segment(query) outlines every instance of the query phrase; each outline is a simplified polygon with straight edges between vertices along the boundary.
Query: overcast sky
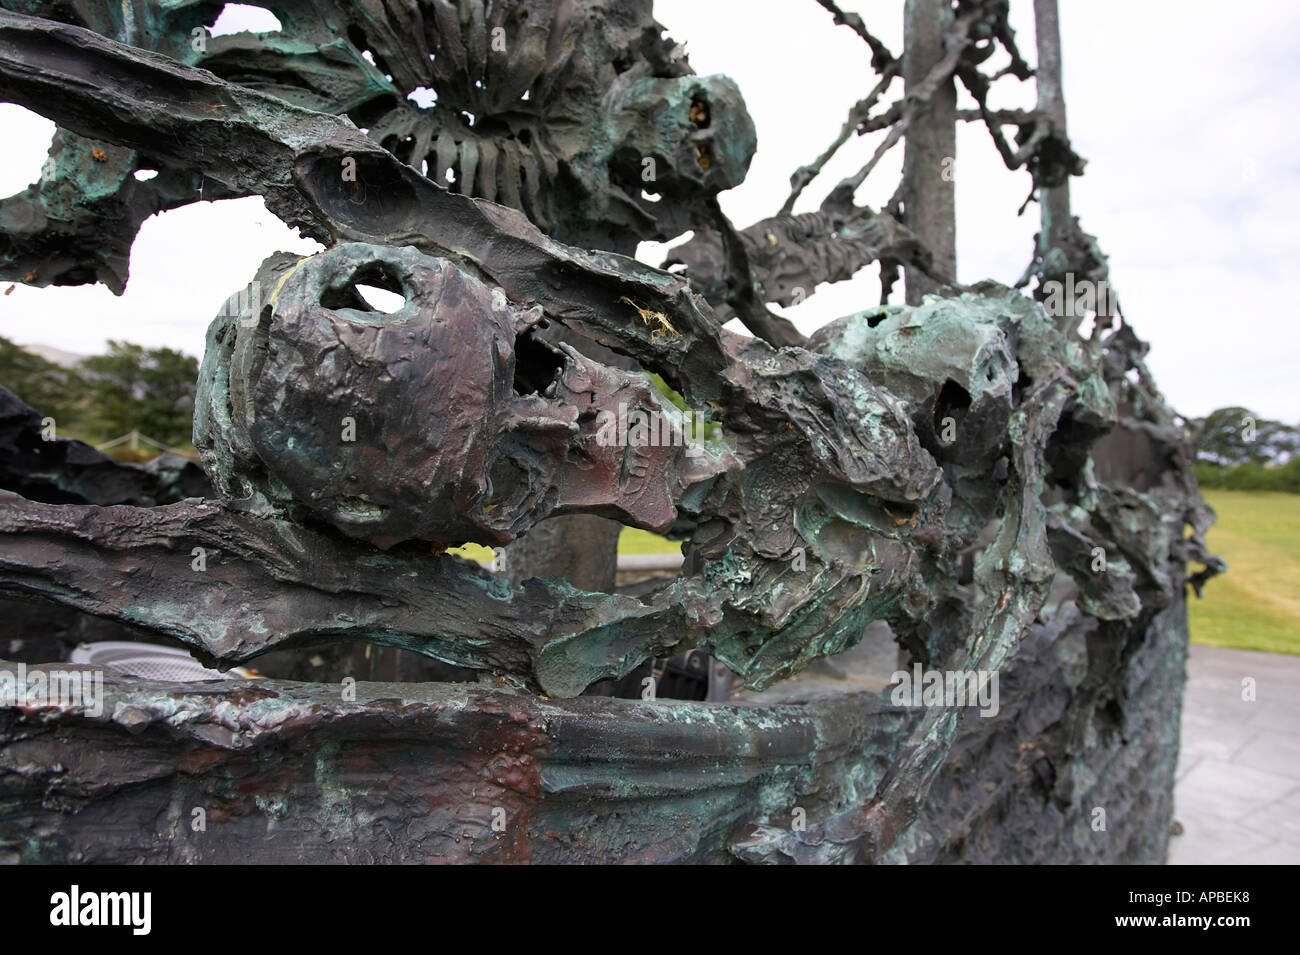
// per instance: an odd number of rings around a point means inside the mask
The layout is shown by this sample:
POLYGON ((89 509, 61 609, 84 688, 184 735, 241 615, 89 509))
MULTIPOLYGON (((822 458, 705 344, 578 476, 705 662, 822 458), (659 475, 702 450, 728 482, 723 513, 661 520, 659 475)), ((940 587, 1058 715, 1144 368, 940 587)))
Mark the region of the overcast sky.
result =
MULTIPOLYGON (((1072 187, 1073 210, 1110 256, 1112 281, 1131 323, 1152 346, 1149 362, 1170 401, 1184 414, 1199 416, 1224 405, 1242 405, 1269 417, 1300 423, 1300 318, 1289 285, 1300 258, 1300 146, 1295 104, 1300 101, 1300 5, 1291 0, 1247 0, 1231 6, 1202 0, 1061 0, 1066 99, 1071 138, 1089 166, 1072 187)), ((741 88, 758 130, 758 151, 745 183, 723 196, 723 208, 740 227, 776 212, 788 192, 789 174, 818 155, 839 131, 848 109, 873 84, 866 45, 811 0, 656 0, 656 16, 687 49, 696 72, 729 74, 741 88)), ((105 287, 18 288, 0 298, 0 334, 19 342, 93 354, 111 337, 201 354, 206 326, 227 297, 247 284, 262 259, 275 250, 306 252, 319 248, 269 215, 258 198, 186 206, 146 221, 133 248, 127 292, 116 298, 105 287)), ((1029 187, 1027 173, 1005 171, 984 129, 970 124, 959 132, 956 172, 959 281, 1015 281, 1026 266, 1037 226, 1037 206, 1016 215, 1029 187)), ((19 191, 38 177, 54 126, 17 107, 0 104, 0 196, 19 191)), ((876 304, 878 287, 874 267, 783 312, 806 332, 837 316, 876 304)), ((880 136, 852 140, 802 198, 796 212, 814 208, 837 181, 861 168, 880 136)), ((896 54, 901 48, 903 0, 847 0, 896 54)), ((879 208, 893 193, 901 167, 900 145, 858 191, 858 200, 879 208)), ((1032 0, 1011 0, 1013 23, 1026 58, 1033 62, 1032 0)), ((998 83, 997 106, 1032 106, 1033 87, 1008 77, 998 83)), ((217 33, 265 27, 256 14, 231 10, 219 21, 217 33)), ((658 265, 662 249, 646 243, 641 257, 658 265)))

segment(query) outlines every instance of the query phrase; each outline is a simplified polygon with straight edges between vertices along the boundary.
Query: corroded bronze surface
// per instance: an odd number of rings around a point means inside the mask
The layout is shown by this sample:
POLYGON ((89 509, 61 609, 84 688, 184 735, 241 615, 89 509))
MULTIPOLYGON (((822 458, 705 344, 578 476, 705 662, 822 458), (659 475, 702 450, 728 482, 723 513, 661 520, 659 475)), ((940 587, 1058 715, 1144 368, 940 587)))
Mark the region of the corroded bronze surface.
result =
MULTIPOLYGON (((1184 593, 1223 567, 1203 545, 1211 515, 1196 492, 1182 427, 1145 372, 1142 342, 1107 315, 1091 336, 1021 293, 993 283, 959 288, 892 207, 875 213, 851 197, 878 157, 811 214, 777 216, 736 231, 715 196, 744 177, 755 139, 740 93, 726 78, 697 78, 652 22, 649 4, 393 2, 367 6, 282 0, 280 35, 215 39, 201 51, 178 40, 220 5, 186 2, 128 24, 112 5, 82 4, 76 26, 26 14, 63 15, 63 4, 7 3, 0 17, 0 72, 6 96, 58 121, 59 175, 0 206, 2 270, 38 283, 125 282, 125 251, 146 210, 176 205, 196 172, 216 196, 262 194, 273 213, 329 246, 315 257, 271 256, 232 309, 210 326, 194 434, 215 492, 210 500, 33 501, 21 482, 0 492, 0 593, 49 600, 175 640, 223 667, 320 640, 352 639, 419 652, 512 688, 362 687, 354 702, 327 685, 267 683, 181 688, 112 680, 107 710, 5 710, 1 847, 19 860, 234 860, 275 827, 269 859, 708 860, 843 862, 998 858, 1013 831, 1033 859, 1157 861, 1168 811, 1185 640, 1184 593), (867 691, 784 706, 716 707, 566 699, 660 657, 703 646, 757 691, 855 645, 881 620, 913 661, 941 670, 1003 672, 1014 692, 1003 717, 971 723, 954 707, 900 708, 867 691), (552 516, 588 513, 686 537, 682 573, 641 595, 581 591, 561 579, 508 580, 444 551, 462 543, 507 544, 552 516), (850 314, 805 339, 766 305, 789 304, 878 260, 886 290, 899 264, 925 275, 945 296, 850 314), (643 372, 655 372, 716 430, 702 445, 603 440, 601 427, 628 411, 663 419, 669 404, 643 372), (1101 481, 1090 452, 1114 430, 1144 433, 1153 459, 1141 489, 1101 481), (1083 849, 1084 805, 1100 797, 1131 806, 1134 832, 1083 849), (225 836, 207 843, 152 832, 189 801, 218 807, 225 836), (659 271, 618 253, 691 228, 698 234, 659 271), (106 781, 50 768, 124 745, 129 755, 106 781), (138 799, 118 795, 150 765, 166 783, 138 799), (595 360, 556 333, 611 349, 632 369, 595 360), (366 303, 366 284, 402 296, 391 313, 366 303), (514 822, 499 839, 479 821, 499 808, 514 822), (136 192, 137 168, 161 168, 154 193, 136 192), (105 171, 72 159, 105 143, 105 171), (78 793, 52 810, 35 792, 78 793), (405 96, 430 88, 437 103, 417 108, 405 96), (1161 797, 1135 800, 1144 771, 1161 797), (736 315, 757 338, 722 329, 736 315), (983 837, 965 847, 960 816, 983 837), (88 203, 92 172, 108 177, 88 203), (1088 761, 1117 767, 1100 781, 1088 761), (100 222, 110 240, 85 242, 100 222)), ((940 82, 959 77, 984 104, 979 63, 993 37, 1018 59, 1002 3, 964 3, 938 66, 882 118, 859 102, 832 153, 854 129, 905 128, 940 82)), ((1007 165, 1028 163, 1046 188, 1078 159, 1041 123, 1007 165)), ((1040 280, 1078 259, 1080 274, 1105 275, 1099 251, 1065 248, 1037 263, 1040 280)), ((900 66, 856 20, 823 3, 869 42, 885 88, 900 66)), ((796 175, 785 213, 830 153, 796 175)), ((1000 121, 981 110, 1001 147, 1000 121)))

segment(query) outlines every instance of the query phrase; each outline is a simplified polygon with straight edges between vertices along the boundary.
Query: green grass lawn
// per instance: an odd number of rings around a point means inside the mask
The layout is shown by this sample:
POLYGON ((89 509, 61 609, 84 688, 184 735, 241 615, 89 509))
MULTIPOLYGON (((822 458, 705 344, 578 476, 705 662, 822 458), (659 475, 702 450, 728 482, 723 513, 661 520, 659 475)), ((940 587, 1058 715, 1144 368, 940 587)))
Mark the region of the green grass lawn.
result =
POLYGON ((619 536, 618 549, 619 554, 638 554, 681 553, 681 541, 674 541, 638 528, 624 527, 619 536))
POLYGON ((1232 648, 1287 653, 1300 655, 1300 495, 1268 492, 1204 491, 1204 495, 1219 517, 1207 536, 1208 547, 1227 562, 1229 571, 1207 582, 1204 599, 1189 598, 1190 633, 1193 643, 1232 648))

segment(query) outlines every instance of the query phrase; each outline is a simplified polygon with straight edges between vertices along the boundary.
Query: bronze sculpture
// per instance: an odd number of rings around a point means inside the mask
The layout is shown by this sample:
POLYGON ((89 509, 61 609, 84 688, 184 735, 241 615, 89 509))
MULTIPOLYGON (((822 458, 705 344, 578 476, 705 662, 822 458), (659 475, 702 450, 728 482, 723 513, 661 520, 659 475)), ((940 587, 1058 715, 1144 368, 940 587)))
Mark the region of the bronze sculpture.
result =
MULTIPOLYGON (((1176 642, 1186 562, 1204 562, 1195 587, 1220 567, 1203 546, 1209 515, 1194 488, 1178 425, 1141 366, 1142 347, 1125 324, 1084 337, 1025 296, 992 283, 958 289, 893 211, 860 209, 842 188, 816 213, 733 230, 713 197, 742 176, 754 144, 739 95, 726 80, 695 80, 648 25, 650 6, 583 5, 594 21, 626 17, 599 43, 552 4, 433 3, 390 3, 370 35, 351 34, 342 5, 309 17, 300 3, 272 5, 302 37, 212 44, 214 74, 77 27, 16 13, 0 13, 0 72, 13 99, 43 110, 77 135, 107 140, 180 178, 197 163, 220 195, 264 194, 274 213, 331 245, 318 257, 267 259, 240 314, 219 316, 210 329, 195 436, 217 498, 121 512, 0 495, 1 585, 180 640, 204 659, 231 666, 276 648, 341 637, 400 647, 490 675, 521 691, 420 689, 409 720, 439 738, 486 720, 518 765, 484 770, 522 816, 594 812, 606 819, 597 846, 577 846, 552 823, 511 838, 511 852, 554 858, 607 858, 623 832, 650 857, 878 861, 947 850, 932 821, 912 830, 965 731, 953 709, 906 713, 864 697, 791 711, 679 709, 662 732, 695 763, 714 762, 716 779, 691 784, 645 752, 632 755, 661 801, 632 824, 573 800, 597 779, 610 802, 627 797, 598 758, 602 738, 664 726, 662 714, 531 699, 570 697, 665 653, 705 646, 756 690, 854 645, 872 621, 884 620, 909 657, 933 668, 999 670, 1015 661, 1028 634, 1096 644, 1067 713, 1051 731, 1044 804, 1076 806, 1095 703, 1143 650, 1176 642), (682 574, 638 598, 534 578, 516 588, 442 549, 462 542, 507 543, 549 516, 584 512, 689 534, 682 574), (603 447, 595 438, 597 416, 620 400, 663 411, 646 378, 546 339, 547 330, 573 332, 654 372, 718 424, 726 440, 693 456, 678 448, 603 447), (837 321, 806 341, 765 304, 849 275, 874 258, 939 277, 950 293, 917 306, 880 306, 837 321), (1108 486, 1088 454, 1122 416, 1147 435, 1161 461, 1147 487, 1108 486), (573 68, 588 86, 598 62, 615 70, 600 122, 579 134, 529 107, 561 92, 547 78, 573 68), (623 256, 632 238, 675 235, 694 225, 698 236, 676 254, 686 274, 657 271, 623 256), (420 14, 438 43, 430 61, 406 46, 393 24, 420 14), (397 290, 406 304, 390 315, 369 309, 354 290, 363 281, 397 290), (774 819, 800 793, 815 803, 818 819, 807 831, 779 827, 774 819), (234 82, 236 64, 285 60, 317 81, 286 83, 283 68, 234 82), (439 95, 434 113, 415 112, 397 95, 432 78, 439 95), (657 170, 658 202, 639 194, 644 158, 657 170), (493 23, 519 59, 493 58, 493 23), (739 337, 720 328, 735 313, 758 337, 739 337), (214 555, 201 576, 190 565, 193 547, 214 555), (472 125, 453 133, 456 111, 472 111, 472 125), (347 118, 364 110, 374 141, 347 118), (547 778, 543 750, 565 753, 547 778), (592 713, 610 721, 599 731, 581 728, 592 713), (454 24, 478 38, 454 42, 454 24)), ((348 735, 386 711, 382 696, 336 707, 321 688, 269 685, 248 690, 250 702, 221 733, 253 743, 300 719, 334 722, 348 735)), ((177 716, 182 750, 207 744, 215 704, 178 691, 123 685, 110 724, 152 726, 177 716)), ((65 264, 37 282, 103 277, 107 261, 54 228, 13 246, 4 267, 22 269, 45 241, 59 245, 65 264)), ((954 29, 964 42, 1006 37, 1004 8, 972 2, 954 29)), ((75 820, 23 852, 89 851, 75 820)), ((392 850, 398 859, 456 852, 445 829, 392 850)), ((1114 856, 1151 859, 1164 841, 1148 833, 1114 856)), ((1039 134, 1038 179, 1059 143, 1039 134)), ((118 208, 127 246, 137 220, 118 208)), ((168 24, 172 52, 189 21, 168 24)), ((171 10, 201 20, 211 4, 171 10)))

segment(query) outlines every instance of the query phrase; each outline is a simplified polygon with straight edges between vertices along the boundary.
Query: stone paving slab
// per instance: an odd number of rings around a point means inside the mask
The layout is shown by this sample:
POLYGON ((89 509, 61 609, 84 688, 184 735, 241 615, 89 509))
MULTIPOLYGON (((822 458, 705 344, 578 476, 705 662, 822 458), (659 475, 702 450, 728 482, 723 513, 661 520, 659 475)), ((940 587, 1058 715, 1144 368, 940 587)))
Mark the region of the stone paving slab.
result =
POLYGON ((1175 790, 1175 817, 1184 830, 1170 841, 1169 864, 1300 864, 1300 657, 1198 646, 1189 648, 1188 680, 1182 725, 1182 745, 1175 790), (1243 679, 1253 679, 1255 699, 1243 699, 1243 679))

